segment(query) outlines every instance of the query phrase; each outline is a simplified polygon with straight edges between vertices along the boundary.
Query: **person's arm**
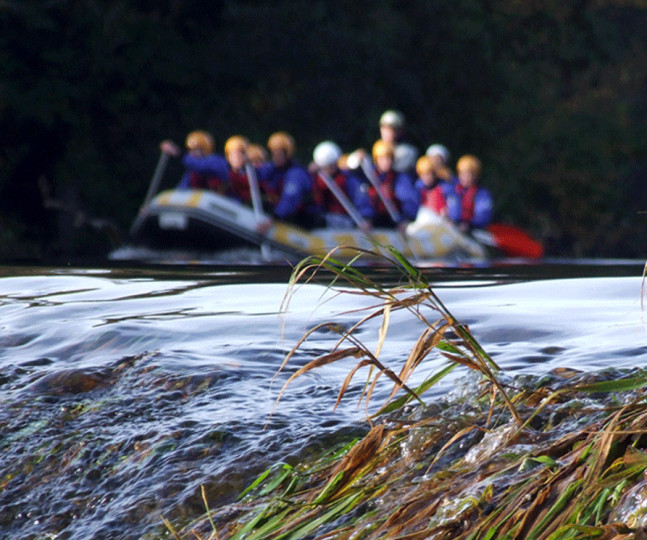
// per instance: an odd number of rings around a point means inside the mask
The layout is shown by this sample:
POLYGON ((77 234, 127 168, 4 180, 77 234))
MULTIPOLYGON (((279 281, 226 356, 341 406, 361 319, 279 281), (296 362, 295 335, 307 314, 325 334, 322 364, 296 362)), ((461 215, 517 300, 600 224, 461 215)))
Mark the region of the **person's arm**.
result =
POLYGON ((185 154, 182 159, 183 164, 187 170, 194 172, 206 174, 212 174, 224 178, 228 178, 227 169, 227 161, 223 156, 216 154, 200 157, 193 156, 189 154, 185 154))

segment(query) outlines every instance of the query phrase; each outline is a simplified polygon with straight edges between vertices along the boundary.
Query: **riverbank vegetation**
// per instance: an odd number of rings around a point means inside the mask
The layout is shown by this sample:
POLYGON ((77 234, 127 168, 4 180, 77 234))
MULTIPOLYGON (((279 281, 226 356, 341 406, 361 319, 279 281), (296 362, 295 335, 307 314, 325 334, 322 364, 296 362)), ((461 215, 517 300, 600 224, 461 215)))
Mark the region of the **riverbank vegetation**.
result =
POLYGON ((610 368, 595 374, 560 368, 542 376, 509 376, 501 372, 466 326, 457 321, 438 298, 424 276, 394 251, 390 263, 402 269, 403 285, 385 289, 349 265, 338 264, 332 259, 305 261, 295 269, 291 287, 322 274, 332 278, 333 286, 350 285, 350 291, 375 298, 374 308, 358 314, 358 324, 342 330, 333 320, 325 326, 340 336, 334 348, 294 372, 286 382, 283 391, 300 375, 332 362, 356 360, 339 392, 340 400, 359 373, 369 372, 361 399, 368 402, 379 378, 388 377, 393 383, 393 392, 377 411, 368 415, 366 436, 344 441, 306 462, 275 464, 250 485, 233 505, 209 509, 204 517, 180 529, 166 522, 175 538, 325 538, 490 539, 639 538, 647 526, 647 438, 647 373, 641 369, 622 371, 610 368), (423 328, 406 361, 395 371, 380 355, 392 314, 403 309, 423 328), (467 369, 468 376, 451 379, 454 390, 445 397, 426 398, 425 393, 456 368, 467 369), (407 385, 414 371, 427 358, 446 363, 413 389, 407 385), (370 350, 356 337, 369 321, 380 321, 376 348, 370 350))
MULTIPOLYGON (((508 0, 437 2, 377 0, 311 1, 306 9, 294 1, 200 0, 148 2, 144 0, 53 2, 7 0, 0 3, 0 194, 1 257, 45 257, 60 254, 105 254, 115 236, 93 227, 94 219, 108 220, 125 232, 136 215, 159 156, 158 142, 169 137, 181 142, 192 128, 212 130, 219 150, 228 136, 240 132, 263 144, 274 130, 287 129, 296 137, 300 161, 307 162, 316 142, 334 138, 346 151, 371 145, 378 136, 378 116, 387 108, 400 108, 408 119, 410 140, 422 150, 435 141, 445 143, 455 158, 464 153, 477 153, 484 163, 484 180, 496 195, 497 220, 523 226, 546 243, 550 255, 642 257, 647 218, 638 212, 647 206, 643 185, 647 164, 644 113, 647 103, 647 8, 642 0, 587 0, 565 3, 554 0, 540 4, 508 0), (44 209, 38 182, 46 178, 59 209, 44 209)), ((182 166, 174 161, 165 178, 167 187, 178 181, 182 166)))

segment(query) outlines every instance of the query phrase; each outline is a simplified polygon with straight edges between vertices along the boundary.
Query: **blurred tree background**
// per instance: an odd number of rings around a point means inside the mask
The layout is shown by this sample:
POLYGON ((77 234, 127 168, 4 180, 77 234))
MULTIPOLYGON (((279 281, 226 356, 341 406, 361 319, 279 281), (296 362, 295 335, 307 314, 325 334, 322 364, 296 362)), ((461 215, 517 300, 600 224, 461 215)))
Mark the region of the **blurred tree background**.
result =
MULTIPOLYGON (((125 234, 144 197, 159 156, 159 141, 169 137, 181 143, 191 129, 206 129, 214 134, 219 151, 228 136, 239 132, 262 144, 274 130, 288 130, 296 137, 300 161, 307 162, 317 141, 334 139, 346 150, 371 146, 378 136, 377 119, 386 108, 400 109, 407 118, 410 139, 423 151, 431 143, 442 142, 451 150, 453 160, 466 152, 477 154, 484 162, 484 180, 496 196, 496 220, 523 226, 545 241, 550 256, 645 257, 642 241, 647 233, 647 190, 643 186, 647 165, 645 112, 647 108, 647 3, 643 0, 459 0, 445 1, 403 0, 110 0, 0 0, 0 257, 5 259, 103 255, 112 247, 107 236, 82 224, 83 218, 44 208, 38 179, 46 178, 54 197, 70 208, 114 221, 125 234)), ((165 187, 175 184, 182 171, 176 160, 166 172, 165 187)))

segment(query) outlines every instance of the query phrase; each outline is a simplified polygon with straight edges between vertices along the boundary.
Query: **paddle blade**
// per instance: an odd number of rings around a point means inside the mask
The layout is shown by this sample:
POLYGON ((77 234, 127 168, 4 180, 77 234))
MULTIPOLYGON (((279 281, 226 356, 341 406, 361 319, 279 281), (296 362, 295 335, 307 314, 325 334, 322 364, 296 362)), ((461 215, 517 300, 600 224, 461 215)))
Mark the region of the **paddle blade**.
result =
POLYGON ((534 239, 523 230, 514 226, 502 224, 492 224, 487 227, 488 232, 492 235, 496 245, 505 255, 513 257, 535 258, 541 258, 544 252, 544 248, 542 243, 534 239))

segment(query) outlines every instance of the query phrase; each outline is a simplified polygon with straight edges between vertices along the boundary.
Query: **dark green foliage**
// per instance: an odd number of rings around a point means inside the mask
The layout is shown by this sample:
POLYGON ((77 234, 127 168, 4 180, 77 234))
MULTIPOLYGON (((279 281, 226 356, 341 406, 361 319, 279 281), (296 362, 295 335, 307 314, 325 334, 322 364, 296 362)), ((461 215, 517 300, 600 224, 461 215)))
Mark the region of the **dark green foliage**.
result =
MULTIPOLYGON (((327 137, 337 140, 345 150, 371 145, 378 136, 377 119, 385 108, 400 108, 408 118, 410 139, 423 150, 432 142, 444 142, 454 154, 475 153, 484 160, 484 180, 496 194, 498 220, 522 225, 548 242, 548 254, 643 257, 642 239, 647 231, 647 192, 641 187, 647 164, 645 149, 647 6, 637 1, 520 2, 513 0, 458 0, 454 2, 394 1, 186 0, 76 1, 0 0, 0 225, 15 242, 0 246, 0 257, 25 250, 25 254, 87 253, 87 238, 65 217, 43 209, 37 178, 49 178, 56 196, 94 216, 112 219, 126 231, 144 195, 159 154, 158 143, 166 137, 181 143, 189 130, 201 128, 212 131, 220 151, 226 137, 239 132, 262 144, 272 132, 282 128, 295 134, 300 161, 308 161, 314 144, 327 137)), ((176 183, 182 168, 176 161, 167 172, 166 185, 176 183)))

